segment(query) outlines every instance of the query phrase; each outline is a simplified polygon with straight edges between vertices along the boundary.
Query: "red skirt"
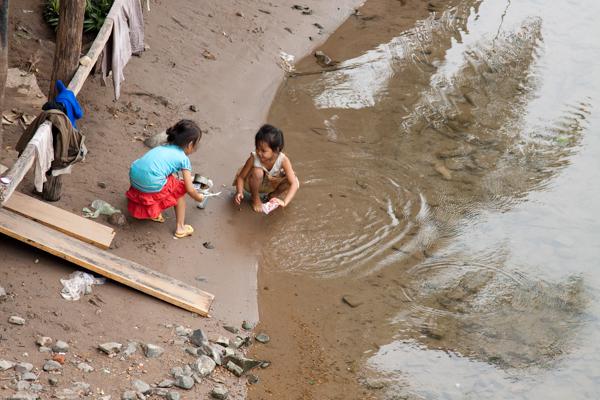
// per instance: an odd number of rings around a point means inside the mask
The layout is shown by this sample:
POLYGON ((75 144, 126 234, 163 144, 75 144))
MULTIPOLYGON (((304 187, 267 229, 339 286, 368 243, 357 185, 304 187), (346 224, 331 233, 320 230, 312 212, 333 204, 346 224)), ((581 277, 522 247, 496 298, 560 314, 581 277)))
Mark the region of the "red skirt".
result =
POLYGON ((125 193, 128 200, 128 210, 131 215, 138 219, 144 219, 157 218, 163 210, 175 206, 180 198, 187 193, 184 182, 171 174, 167 179, 166 183, 160 192, 152 193, 148 193, 142 192, 132 187, 125 193))

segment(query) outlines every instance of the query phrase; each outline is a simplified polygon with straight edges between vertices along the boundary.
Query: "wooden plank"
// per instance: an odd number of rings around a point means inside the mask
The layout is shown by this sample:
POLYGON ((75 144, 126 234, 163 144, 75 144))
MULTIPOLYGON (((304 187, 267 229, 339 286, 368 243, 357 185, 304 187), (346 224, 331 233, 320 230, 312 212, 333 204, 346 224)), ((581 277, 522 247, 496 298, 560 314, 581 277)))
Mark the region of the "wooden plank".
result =
POLYGON ((206 292, 136 263, 125 259, 52 229, 6 209, 0 209, 0 232, 11 237, 45 251, 94 272, 182 308, 207 317, 214 298, 212 294, 206 292))
POLYGON ((114 229, 91 220, 69 212, 19 192, 14 192, 10 199, 5 204, 5 208, 9 209, 28 218, 57 230, 66 234, 101 248, 108 249, 115 235, 114 229))

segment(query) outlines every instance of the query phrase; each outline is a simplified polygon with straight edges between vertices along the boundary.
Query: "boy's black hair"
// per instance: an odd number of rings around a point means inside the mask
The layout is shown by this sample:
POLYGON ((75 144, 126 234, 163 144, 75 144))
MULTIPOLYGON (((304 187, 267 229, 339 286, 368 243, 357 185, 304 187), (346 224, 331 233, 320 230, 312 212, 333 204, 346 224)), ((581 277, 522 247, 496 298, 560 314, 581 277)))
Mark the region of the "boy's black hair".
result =
POLYGON ((167 136, 167 142, 170 144, 175 144, 184 150, 191 142, 195 146, 199 141, 202 135, 202 132, 200 128, 194 121, 186 119, 182 119, 174 125, 166 130, 167 136))
POLYGON ((256 134, 255 139, 255 146, 258 146, 259 142, 264 142, 275 152, 281 152, 284 147, 284 139, 283 132, 279 129, 269 124, 265 124, 260 128, 256 134))

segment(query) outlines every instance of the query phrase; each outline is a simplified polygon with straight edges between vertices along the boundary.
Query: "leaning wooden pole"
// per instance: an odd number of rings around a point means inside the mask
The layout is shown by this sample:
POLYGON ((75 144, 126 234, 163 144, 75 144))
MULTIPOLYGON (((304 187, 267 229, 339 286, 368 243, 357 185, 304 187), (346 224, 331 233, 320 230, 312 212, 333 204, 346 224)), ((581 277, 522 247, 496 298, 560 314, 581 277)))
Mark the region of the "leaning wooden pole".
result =
MULTIPOLYGON (((4 109, 5 86, 6 84, 7 72, 8 44, 8 12, 9 0, 0 0, 0 114, 1 116, 4 109)), ((3 152, 3 128, 1 123, 0 126, 0 156, 3 152)))
MULTIPOLYGON (((69 82, 77 70, 79 64, 82 42, 83 23, 84 19, 86 0, 72 0, 66 1, 62 0, 59 6, 59 22, 56 40, 53 68, 49 91, 48 99, 51 100, 56 96, 56 89, 55 84, 58 79, 64 82, 69 82)), ((62 193, 62 176, 55 176, 49 175, 44 185, 42 197, 48 201, 58 201, 62 193)))

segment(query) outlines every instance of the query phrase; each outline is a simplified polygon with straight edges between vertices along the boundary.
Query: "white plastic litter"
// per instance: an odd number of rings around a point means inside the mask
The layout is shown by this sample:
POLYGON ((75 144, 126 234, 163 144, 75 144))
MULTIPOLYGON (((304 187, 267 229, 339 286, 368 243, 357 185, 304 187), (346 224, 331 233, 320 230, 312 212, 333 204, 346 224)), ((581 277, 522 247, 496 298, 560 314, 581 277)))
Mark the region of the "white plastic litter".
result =
POLYGON ((104 284, 107 280, 104 278, 97 278, 87 272, 77 271, 69 275, 68 279, 60 279, 61 284, 63 285, 63 289, 61 291, 61 296, 65 299, 71 301, 78 301, 83 294, 91 294, 92 291, 91 286, 104 284))
POLYGON ((294 72, 295 68, 294 64, 295 58, 293 55, 281 51, 279 54, 280 61, 279 59, 278 65, 285 71, 289 73, 294 72))
POLYGON ((97 199, 92 202, 91 206, 92 210, 86 207, 82 210, 84 217, 89 218, 97 218, 100 214, 109 216, 117 212, 121 212, 120 210, 115 208, 108 203, 99 199, 97 199))

